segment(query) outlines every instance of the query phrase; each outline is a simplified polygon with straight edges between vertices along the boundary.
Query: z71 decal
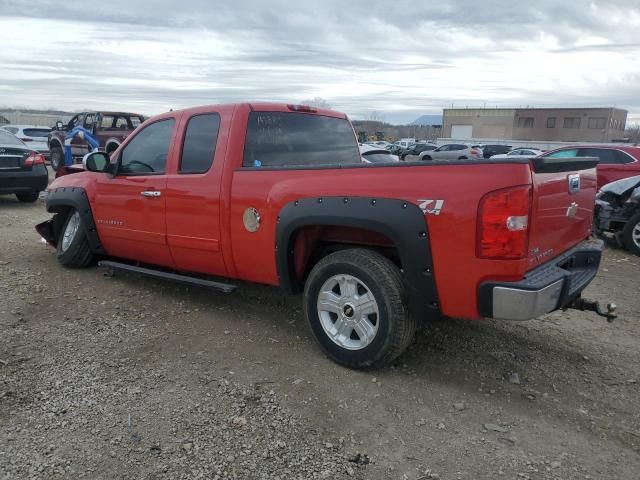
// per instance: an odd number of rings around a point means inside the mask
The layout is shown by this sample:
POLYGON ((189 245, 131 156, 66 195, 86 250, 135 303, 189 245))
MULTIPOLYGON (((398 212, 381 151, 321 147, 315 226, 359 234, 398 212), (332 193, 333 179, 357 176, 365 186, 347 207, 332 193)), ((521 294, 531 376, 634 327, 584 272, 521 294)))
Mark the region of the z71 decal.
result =
POLYGON ((420 209, 426 214, 439 215, 444 205, 444 200, 440 199, 430 200, 432 199, 418 199, 417 201, 420 209))

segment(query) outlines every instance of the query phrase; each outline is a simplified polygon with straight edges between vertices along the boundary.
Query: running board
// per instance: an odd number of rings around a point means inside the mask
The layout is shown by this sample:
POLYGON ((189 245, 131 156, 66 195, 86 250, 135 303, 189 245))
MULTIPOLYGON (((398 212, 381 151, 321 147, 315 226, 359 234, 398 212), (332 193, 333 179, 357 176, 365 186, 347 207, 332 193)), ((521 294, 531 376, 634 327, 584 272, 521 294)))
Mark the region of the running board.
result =
POLYGON ((219 290, 225 293, 232 293, 237 287, 236 285, 208 280, 196 277, 166 272, 159 270, 131 265, 113 261, 104 260, 98 262, 98 266, 100 267, 142 274, 152 277, 208 288, 219 290))

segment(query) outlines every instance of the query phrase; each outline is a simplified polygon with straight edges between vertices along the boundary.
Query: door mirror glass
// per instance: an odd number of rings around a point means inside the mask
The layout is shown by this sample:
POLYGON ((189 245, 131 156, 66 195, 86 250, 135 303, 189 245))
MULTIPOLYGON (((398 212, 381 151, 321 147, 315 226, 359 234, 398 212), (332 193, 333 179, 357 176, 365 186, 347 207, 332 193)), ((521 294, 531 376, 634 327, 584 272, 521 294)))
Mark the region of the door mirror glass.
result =
POLYGON ((97 151, 99 152, 93 152, 86 154, 83 158, 83 163, 85 170, 93 172, 98 172, 102 173, 107 171, 110 164, 110 159, 107 153, 97 151))

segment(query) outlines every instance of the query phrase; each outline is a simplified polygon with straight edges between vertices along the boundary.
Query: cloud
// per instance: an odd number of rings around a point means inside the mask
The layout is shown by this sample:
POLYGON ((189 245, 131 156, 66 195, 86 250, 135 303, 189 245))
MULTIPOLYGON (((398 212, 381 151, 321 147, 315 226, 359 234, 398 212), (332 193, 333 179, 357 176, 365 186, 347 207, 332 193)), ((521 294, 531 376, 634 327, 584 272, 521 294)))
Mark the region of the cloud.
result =
POLYGON ((392 2, 350 1, 255 1, 213 2, 202 0, 186 0, 178 7, 174 1, 140 0, 135 2, 114 0, 93 5, 73 0, 58 2, 31 0, 28 11, 18 0, 0 0, 0 30, 5 38, 0 55, 0 104, 68 109, 101 108, 132 110, 150 114, 191 105, 249 100, 297 101, 318 96, 355 118, 368 116, 374 109, 388 121, 410 121, 423 113, 436 112, 450 105, 620 106, 640 115, 639 66, 636 60, 640 52, 640 5, 635 1, 576 1, 564 4, 549 0, 535 2, 477 1, 422 2, 402 0, 392 2))

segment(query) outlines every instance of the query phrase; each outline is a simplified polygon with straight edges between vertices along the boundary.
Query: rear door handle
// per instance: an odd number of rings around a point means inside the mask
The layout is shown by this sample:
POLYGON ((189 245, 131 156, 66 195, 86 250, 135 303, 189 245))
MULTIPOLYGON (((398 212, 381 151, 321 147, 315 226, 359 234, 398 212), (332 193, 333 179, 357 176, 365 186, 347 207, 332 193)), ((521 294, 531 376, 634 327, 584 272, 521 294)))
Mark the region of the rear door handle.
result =
POLYGON ((141 195, 147 197, 159 197, 161 196, 161 192, 156 190, 151 190, 153 191, 144 191, 140 192, 141 195))

